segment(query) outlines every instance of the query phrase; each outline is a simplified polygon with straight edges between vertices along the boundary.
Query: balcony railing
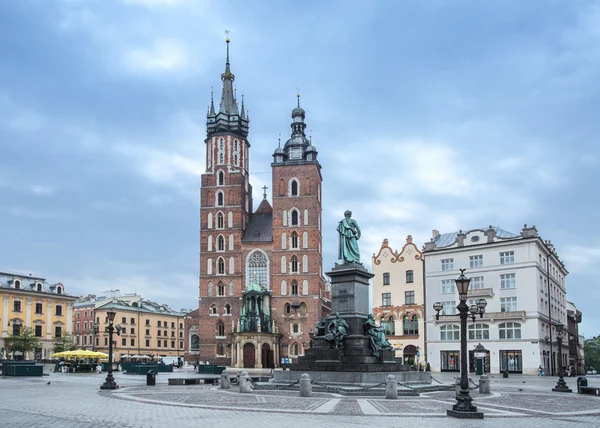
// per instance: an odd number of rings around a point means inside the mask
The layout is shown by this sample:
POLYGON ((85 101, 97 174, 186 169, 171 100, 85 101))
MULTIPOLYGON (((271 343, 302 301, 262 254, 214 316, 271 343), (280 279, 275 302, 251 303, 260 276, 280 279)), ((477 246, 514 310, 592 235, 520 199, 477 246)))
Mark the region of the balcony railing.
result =
MULTIPOLYGON (((499 319, 503 320, 510 319, 526 319, 526 311, 507 311, 505 312, 486 312, 481 320, 477 315, 476 322, 485 320, 492 321, 499 319)), ((459 317, 455 316, 442 315, 438 318, 440 322, 443 321, 445 322, 450 321, 457 321, 459 317)))

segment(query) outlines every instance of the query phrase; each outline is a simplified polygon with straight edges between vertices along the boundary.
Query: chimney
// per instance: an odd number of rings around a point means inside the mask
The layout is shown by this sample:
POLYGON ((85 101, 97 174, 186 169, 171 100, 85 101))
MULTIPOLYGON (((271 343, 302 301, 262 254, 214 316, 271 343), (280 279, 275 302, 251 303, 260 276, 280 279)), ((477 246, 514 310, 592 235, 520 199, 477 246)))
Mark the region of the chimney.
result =
POLYGON ((441 234, 440 233, 438 230, 434 229, 432 231, 432 238, 434 239, 441 234))

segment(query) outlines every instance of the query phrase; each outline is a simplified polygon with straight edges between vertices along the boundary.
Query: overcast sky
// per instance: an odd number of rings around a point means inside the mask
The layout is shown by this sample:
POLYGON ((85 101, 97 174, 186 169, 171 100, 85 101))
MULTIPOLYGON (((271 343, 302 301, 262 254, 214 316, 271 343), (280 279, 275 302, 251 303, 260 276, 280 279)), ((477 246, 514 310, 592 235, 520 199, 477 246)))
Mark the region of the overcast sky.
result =
POLYGON ((178 309, 198 307, 199 184, 204 165, 205 118, 212 86, 218 99, 225 57, 224 29, 230 30, 232 69, 239 98, 243 91, 251 122, 251 181, 260 202, 263 184, 270 185, 270 164, 279 134, 287 140, 298 86, 307 123, 323 167, 324 270, 329 270, 337 255, 335 226, 349 208, 363 229, 361 255, 367 265, 385 237, 397 249, 411 233, 420 247, 436 228, 442 233, 493 225, 518 234, 524 223, 536 225, 542 238, 552 240, 569 271, 566 296, 584 313, 580 331, 589 336, 600 334, 598 267, 600 263, 600 230, 597 225, 600 117, 600 3, 591 0, 489 1, 321 1, 95 0, 1 0, 0 9, 0 269, 34 274, 65 284, 68 293, 135 292, 178 309))

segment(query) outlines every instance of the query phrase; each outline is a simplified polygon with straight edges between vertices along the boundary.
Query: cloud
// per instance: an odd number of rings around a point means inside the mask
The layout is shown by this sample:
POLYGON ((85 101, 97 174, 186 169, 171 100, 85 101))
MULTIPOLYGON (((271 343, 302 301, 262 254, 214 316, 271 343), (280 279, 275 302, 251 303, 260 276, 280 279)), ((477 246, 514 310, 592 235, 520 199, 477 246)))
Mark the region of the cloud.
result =
POLYGON ((45 124, 45 118, 33 108, 21 104, 14 101, 6 94, 0 93, 0 115, 3 119, 0 122, 0 130, 4 128, 17 133, 32 133, 39 130, 45 124))
MULTIPOLYGON (((122 0, 124 3, 143 6, 151 8, 160 7, 165 7, 180 6, 191 2, 188 0, 122 0)), ((200 0, 195 1, 200 2, 200 0)))
POLYGON ((579 274, 595 272, 596 268, 600 263, 600 247, 581 246, 575 245, 570 245, 560 254, 561 258, 565 260, 567 268, 570 272, 576 272, 579 274))
POLYGON ((26 207, 20 206, 9 206, 2 209, 4 211, 12 216, 28 219, 35 220, 65 220, 71 217, 71 214, 64 210, 56 209, 44 209, 36 208, 34 209, 26 207))
POLYGON ((56 189, 54 187, 47 185, 32 185, 30 188, 31 193, 35 194, 36 195, 50 195, 54 193, 55 193, 56 189))
POLYGON ((178 71, 186 68, 188 64, 188 54, 186 49, 180 41, 163 39, 155 41, 152 47, 133 49, 125 54, 125 64, 128 70, 135 73, 169 72, 178 71))

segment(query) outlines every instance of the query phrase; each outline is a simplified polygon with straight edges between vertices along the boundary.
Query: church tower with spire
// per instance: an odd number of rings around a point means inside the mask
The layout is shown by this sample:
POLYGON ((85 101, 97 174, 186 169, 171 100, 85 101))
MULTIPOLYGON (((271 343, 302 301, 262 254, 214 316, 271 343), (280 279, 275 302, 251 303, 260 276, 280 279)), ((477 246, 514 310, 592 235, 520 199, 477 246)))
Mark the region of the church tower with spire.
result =
POLYGON ((228 38, 225 71, 221 76, 222 86, 221 100, 217 112, 212 95, 206 121, 206 170, 201 179, 199 309, 193 317, 198 323, 187 332, 190 346, 186 354, 187 361, 203 361, 240 368, 273 368, 304 354, 304 347, 310 343, 310 333, 319 319, 328 314, 329 296, 322 273, 321 192, 322 179, 316 150, 306 136, 305 111, 298 105, 292 112, 291 138, 273 154, 271 187, 273 206, 268 201, 267 186, 263 186, 263 197, 257 209, 253 211, 252 188, 249 182, 249 165, 250 145, 248 141, 249 121, 243 98, 238 109, 229 59, 230 42, 228 38))
POLYGON ((198 349, 192 350, 200 360, 214 361, 216 355, 224 359, 229 351, 225 339, 232 331, 232 313, 239 313, 240 301, 233 296, 240 296, 244 287, 244 264, 242 246, 242 239, 252 212, 252 188, 249 182, 249 164, 250 144, 248 140, 249 119, 245 110, 243 96, 240 111, 233 85, 236 76, 231 72, 229 56, 230 39, 226 38, 227 52, 225 70, 221 76, 222 84, 221 98, 217 113, 212 95, 206 122, 206 170, 201 177, 200 240, 199 321, 200 340, 198 349))
POLYGON ((273 294, 272 303, 274 307, 273 312, 281 315, 281 328, 285 333, 281 343, 285 352, 292 357, 304 354, 304 345, 310 342, 310 332, 321 318, 329 313, 329 296, 323 276, 322 265, 322 201, 321 197, 322 185, 321 166, 317 157, 318 153, 311 140, 306 136, 305 111, 300 105, 299 93, 297 107, 292 110, 291 136, 282 148, 278 146, 273 155, 272 171, 273 193, 273 237, 272 266, 273 294))

